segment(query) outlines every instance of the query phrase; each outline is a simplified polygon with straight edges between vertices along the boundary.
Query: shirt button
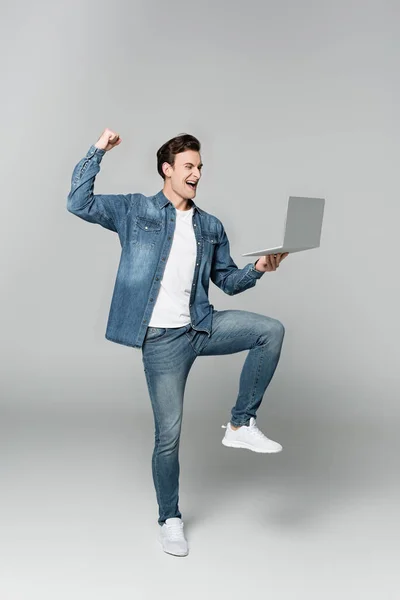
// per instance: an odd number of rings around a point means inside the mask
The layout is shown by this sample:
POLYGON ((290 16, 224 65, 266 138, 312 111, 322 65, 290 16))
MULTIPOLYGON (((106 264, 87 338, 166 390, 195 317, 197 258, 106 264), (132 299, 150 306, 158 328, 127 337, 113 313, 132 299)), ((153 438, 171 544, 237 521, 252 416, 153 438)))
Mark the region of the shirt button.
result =
POLYGON ((173 217, 172 219, 171 217, 170 221, 174 221, 173 217))
POLYGON ((156 277, 156 281, 160 280, 158 279, 160 278, 156 277))
POLYGON ((164 258, 163 256, 162 261, 165 261, 165 257, 164 258))
POLYGON ((145 319, 144 318, 143 323, 147 323, 147 320, 145 319))
POLYGON ((153 302, 153 298, 150 298, 150 302, 153 302))
POLYGON ((194 224, 194 227, 196 227, 196 224, 194 224))
POLYGON ((145 226, 145 229, 148 229, 148 226, 145 226))
POLYGON ((197 243, 200 244, 200 242, 197 243))
POLYGON ((168 240, 171 240, 171 236, 170 237, 169 235, 168 240))
POLYGON ((200 263, 197 263, 197 267, 199 264, 200 263))

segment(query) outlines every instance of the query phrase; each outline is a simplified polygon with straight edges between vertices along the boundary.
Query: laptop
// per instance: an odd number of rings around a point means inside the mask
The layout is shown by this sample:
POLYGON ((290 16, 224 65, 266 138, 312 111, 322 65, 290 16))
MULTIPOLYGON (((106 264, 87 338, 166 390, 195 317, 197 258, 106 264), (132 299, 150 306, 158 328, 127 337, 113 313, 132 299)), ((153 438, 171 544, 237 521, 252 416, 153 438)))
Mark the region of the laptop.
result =
POLYGON ((284 229, 284 238, 282 246, 253 251, 241 255, 243 256, 260 256, 287 252, 292 253, 319 247, 322 227, 325 199, 321 198, 297 197, 289 196, 288 205, 284 229))

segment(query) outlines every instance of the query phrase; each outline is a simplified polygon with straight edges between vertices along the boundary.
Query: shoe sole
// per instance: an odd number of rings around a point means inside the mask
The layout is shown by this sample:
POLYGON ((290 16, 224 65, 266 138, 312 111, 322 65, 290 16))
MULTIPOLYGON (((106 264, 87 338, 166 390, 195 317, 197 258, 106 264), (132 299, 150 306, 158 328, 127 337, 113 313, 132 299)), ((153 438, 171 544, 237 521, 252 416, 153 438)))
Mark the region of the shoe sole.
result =
POLYGON ((188 555, 189 553, 189 549, 186 553, 182 554, 176 554, 168 551, 164 549, 162 542, 159 538, 158 541, 162 548, 164 552, 170 555, 180 557, 184 557, 188 555))
POLYGON ((280 448, 276 450, 257 449, 244 442, 240 442, 236 441, 229 442, 224 439, 223 438, 222 443, 222 444, 227 447, 247 449, 257 453, 276 453, 280 452, 284 448, 280 448))

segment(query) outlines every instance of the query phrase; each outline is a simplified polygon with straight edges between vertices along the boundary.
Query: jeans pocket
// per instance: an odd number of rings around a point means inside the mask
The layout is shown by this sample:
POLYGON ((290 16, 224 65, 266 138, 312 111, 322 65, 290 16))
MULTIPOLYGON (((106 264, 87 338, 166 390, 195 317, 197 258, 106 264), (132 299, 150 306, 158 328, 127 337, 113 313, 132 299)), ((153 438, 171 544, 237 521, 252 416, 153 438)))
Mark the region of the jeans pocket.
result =
POLYGON ((147 330, 145 338, 144 337, 144 342, 149 342, 156 341, 164 336, 167 332, 167 328, 161 327, 153 327, 149 326, 147 330))

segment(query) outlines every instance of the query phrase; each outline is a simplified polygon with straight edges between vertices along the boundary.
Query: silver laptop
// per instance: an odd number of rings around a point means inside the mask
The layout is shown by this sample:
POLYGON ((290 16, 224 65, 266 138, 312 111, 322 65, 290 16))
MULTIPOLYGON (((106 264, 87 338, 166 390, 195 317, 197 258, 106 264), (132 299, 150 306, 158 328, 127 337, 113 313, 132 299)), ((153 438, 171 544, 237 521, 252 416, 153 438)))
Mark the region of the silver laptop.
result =
POLYGON ((242 256, 260 256, 287 252, 292 253, 319 247, 322 227, 325 199, 321 198, 295 197, 290 196, 289 198, 285 224, 283 245, 278 247, 264 249, 242 254, 242 256))

